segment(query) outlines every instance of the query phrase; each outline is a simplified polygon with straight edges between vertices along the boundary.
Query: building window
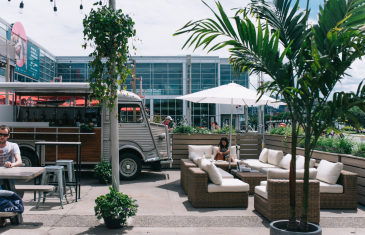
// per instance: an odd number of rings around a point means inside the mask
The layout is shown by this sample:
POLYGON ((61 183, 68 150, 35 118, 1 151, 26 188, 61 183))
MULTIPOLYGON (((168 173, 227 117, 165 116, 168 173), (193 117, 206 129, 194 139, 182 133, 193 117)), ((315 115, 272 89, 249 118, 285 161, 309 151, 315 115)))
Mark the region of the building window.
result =
POLYGON ((227 64, 221 64, 220 67, 220 85, 225 85, 232 82, 239 84, 247 88, 249 88, 249 78, 247 73, 243 73, 239 76, 238 76, 234 73, 233 68, 231 65, 227 64))

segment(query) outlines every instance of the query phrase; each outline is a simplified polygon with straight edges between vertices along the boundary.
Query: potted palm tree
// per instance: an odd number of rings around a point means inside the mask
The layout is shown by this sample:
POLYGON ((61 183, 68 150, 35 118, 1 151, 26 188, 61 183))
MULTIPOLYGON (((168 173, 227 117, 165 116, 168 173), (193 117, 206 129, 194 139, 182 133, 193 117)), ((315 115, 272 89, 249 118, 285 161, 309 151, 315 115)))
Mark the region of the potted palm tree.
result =
MULTIPOLYGON (((309 162, 313 149, 320 134, 327 126, 332 125, 334 121, 343 120, 351 107, 357 106, 364 110, 364 90, 361 83, 356 93, 332 92, 335 86, 344 76, 346 71, 355 60, 364 54, 364 33, 358 29, 363 26, 365 5, 358 1, 336 0, 328 0, 320 10, 318 17, 318 24, 308 26, 309 0, 305 11, 299 12, 299 0, 295 1, 293 7, 290 0, 276 1, 252 0, 248 7, 238 10, 234 18, 234 27, 224 11, 222 5, 218 2, 219 15, 213 11, 217 20, 206 19, 188 23, 175 34, 193 33, 184 46, 206 47, 222 35, 229 39, 214 44, 208 51, 214 51, 226 47, 230 47, 230 61, 238 75, 242 72, 257 73, 265 73, 271 77, 273 81, 264 83, 257 91, 268 92, 278 95, 282 95, 288 106, 292 122, 292 157, 290 177, 290 216, 284 224, 288 234, 301 232, 306 233, 313 229, 320 235, 321 231, 319 227, 310 225, 307 220, 308 210, 308 190, 309 162), (296 220, 295 195, 295 166, 297 139, 297 131, 301 125, 305 132, 305 171, 303 191, 303 200, 300 223, 296 220), (253 14, 258 20, 257 29, 250 19, 248 14, 253 14), (283 52, 279 52, 279 41, 284 48, 283 52), (332 93, 332 101, 328 101, 332 93), (266 20, 266 24, 260 23, 266 20), (336 12, 331 11, 336 8, 336 12)), ((280 226, 273 223, 272 230, 282 230, 280 226)))
POLYGON ((136 203, 137 202, 127 195, 122 193, 115 190, 111 187, 109 187, 110 193, 100 196, 95 200, 96 206, 94 207, 95 215, 99 219, 103 218, 105 223, 106 227, 110 229, 116 229, 120 228, 124 226, 127 220, 127 218, 136 215, 138 206, 136 203))

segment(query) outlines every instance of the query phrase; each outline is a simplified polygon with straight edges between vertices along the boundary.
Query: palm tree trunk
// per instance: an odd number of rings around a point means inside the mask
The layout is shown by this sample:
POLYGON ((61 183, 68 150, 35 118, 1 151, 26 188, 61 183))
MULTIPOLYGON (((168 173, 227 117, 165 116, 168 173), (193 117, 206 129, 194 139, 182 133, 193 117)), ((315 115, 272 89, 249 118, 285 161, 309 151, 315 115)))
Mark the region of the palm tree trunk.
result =
POLYGON ((304 173, 303 194, 302 209, 302 213, 300 222, 299 227, 299 231, 305 232, 309 230, 308 225, 308 208, 309 186, 309 169, 310 155, 311 133, 311 121, 308 120, 308 116, 309 118, 311 114, 311 108, 308 104, 307 111, 307 119, 305 131, 305 162, 304 169, 305 169, 304 173))
POLYGON ((290 192, 290 215, 289 220, 287 226, 287 230, 290 231, 297 231, 298 229, 296 215, 296 203, 295 199, 296 195, 296 188, 295 190, 296 184, 295 186, 296 180, 296 156, 297 136, 296 128, 297 124, 297 116, 294 112, 292 124, 292 146, 291 144, 292 152, 291 150, 292 157, 290 165, 290 176, 289 180, 290 192))

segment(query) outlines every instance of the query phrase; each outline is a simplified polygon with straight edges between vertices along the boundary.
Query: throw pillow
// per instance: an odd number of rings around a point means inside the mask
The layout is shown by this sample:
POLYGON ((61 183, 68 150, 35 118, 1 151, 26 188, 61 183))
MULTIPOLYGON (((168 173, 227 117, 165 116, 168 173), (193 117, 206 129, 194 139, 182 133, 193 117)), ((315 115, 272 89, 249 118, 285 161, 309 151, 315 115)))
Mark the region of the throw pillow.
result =
MULTIPOLYGON (((296 168, 297 169, 304 169, 305 161, 305 157, 300 155, 297 155, 296 168)), ((309 164, 309 168, 314 168, 316 162, 314 158, 313 160, 311 157, 309 164)))
POLYGON ((292 155, 290 154, 288 154, 284 156, 280 162, 279 167, 286 169, 290 169, 290 164, 292 157, 292 155))
POLYGON ((212 155, 212 151, 213 147, 212 145, 188 145, 189 155, 192 151, 193 152, 197 154, 202 157, 204 156, 204 152, 206 156, 210 156, 212 155))
POLYGON ((193 160, 194 163, 198 165, 198 167, 200 167, 202 159, 204 159, 202 157, 198 156, 199 157, 195 157, 193 160))
POLYGON ((259 161, 265 163, 269 162, 268 161, 268 150, 269 149, 266 148, 262 149, 262 150, 259 157, 259 161))
POLYGON ((192 161, 194 161, 194 158, 199 157, 200 157, 197 153, 193 152, 190 152, 189 155, 189 159, 192 161))
POLYGON ((219 171, 217 167, 209 161, 205 159, 204 158, 201 162, 201 167, 200 167, 203 171, 207 172, 209 180, 213 182, 213 183, 218 185, 222 184, 223 179, 222 176, 219 171))
POLYGON ((235 159, 237 159, 237 150, 236 146, 231 146, 232 151, 231 152, 232 157, 235 159))
POLYGON ((323 181, 328 183, 331 184, 336 184, 337 181, 340 175, 343 168, 343 164, 339 162, 335 163, 330 162, 322 159, 318 166, 317 171, 317 180, 323 181))
POLYGON ((283 157, 283 153, 284 152, 280 151, 269 149, 268 154, 268 161, 266 161, 270 164, 277 166, 279 166, 279 164, 283 157))

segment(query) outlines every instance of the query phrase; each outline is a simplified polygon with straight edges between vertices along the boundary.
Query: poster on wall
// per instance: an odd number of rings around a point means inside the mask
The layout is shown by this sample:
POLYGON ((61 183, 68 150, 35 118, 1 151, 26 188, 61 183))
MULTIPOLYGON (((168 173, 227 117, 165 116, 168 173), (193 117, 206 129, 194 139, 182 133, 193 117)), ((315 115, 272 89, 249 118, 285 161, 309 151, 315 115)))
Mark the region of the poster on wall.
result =
POLYGON ((15 52, 16 66, 15 71, 29 76, 38 80, 40 76, 40 49, 35 46, 27 40, 26 34, 23 25, 19 22, 13 23, 12 32, 8 31, 8 40, 14 43, 15 47, 15 52))

